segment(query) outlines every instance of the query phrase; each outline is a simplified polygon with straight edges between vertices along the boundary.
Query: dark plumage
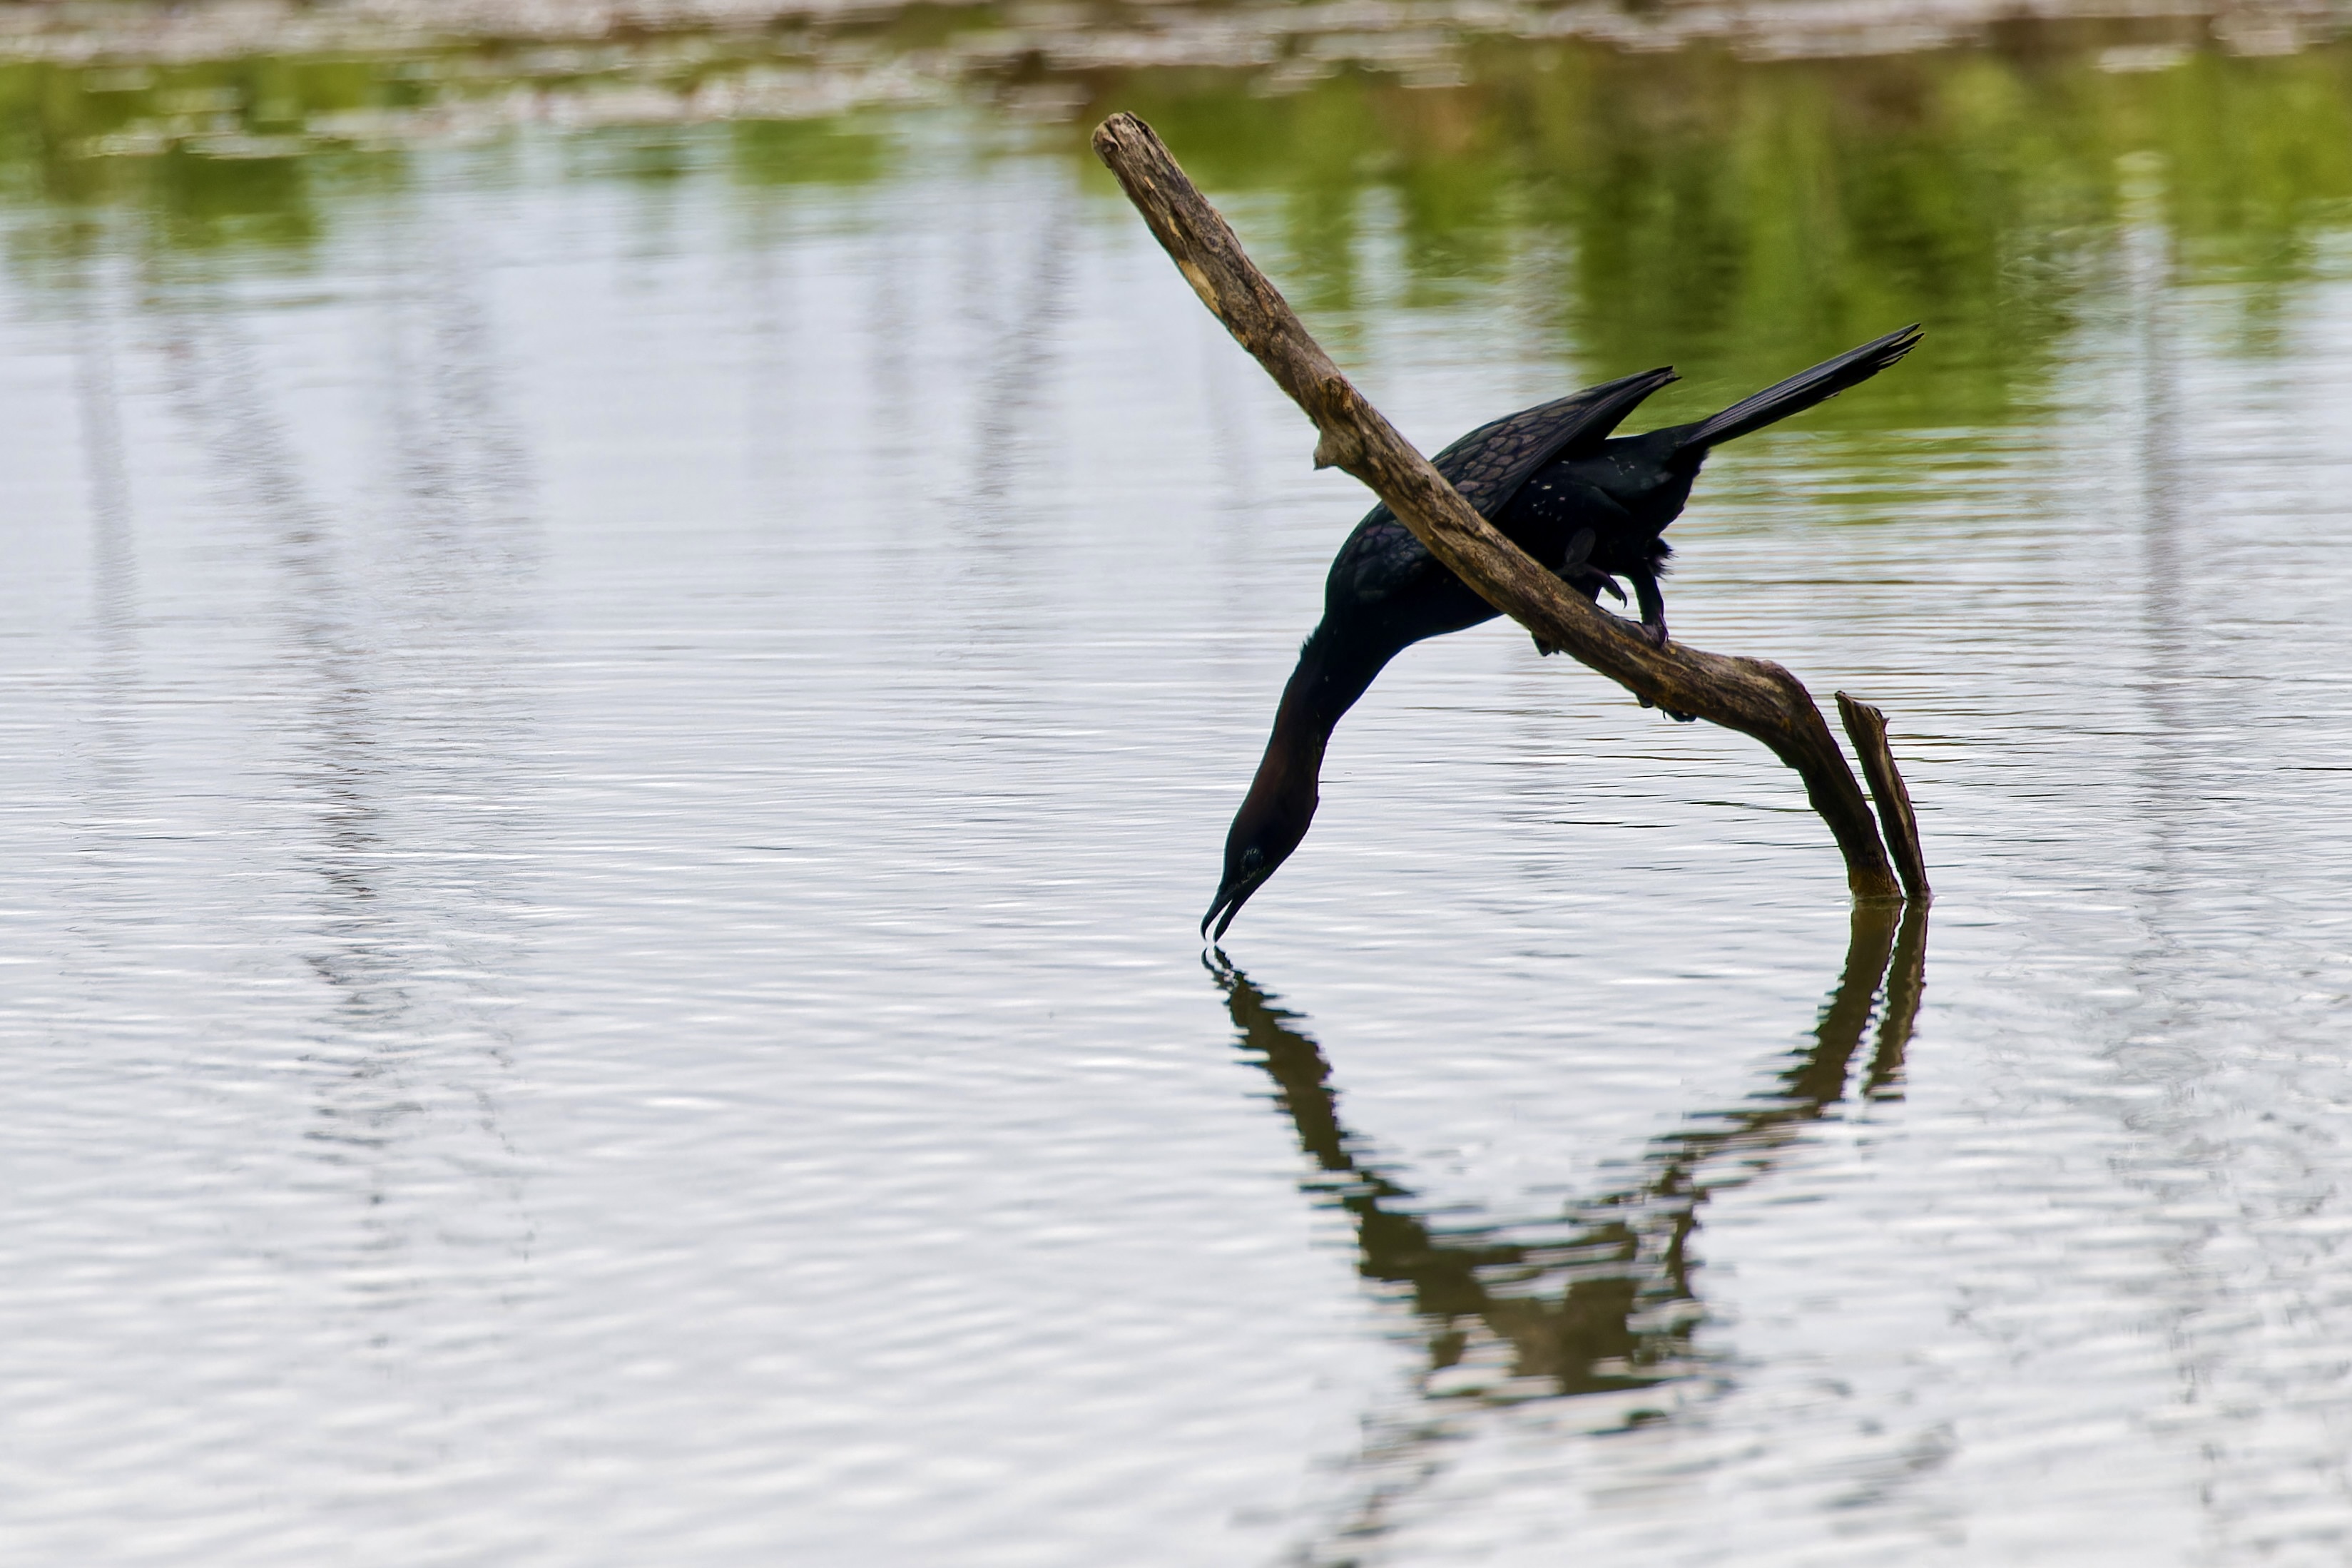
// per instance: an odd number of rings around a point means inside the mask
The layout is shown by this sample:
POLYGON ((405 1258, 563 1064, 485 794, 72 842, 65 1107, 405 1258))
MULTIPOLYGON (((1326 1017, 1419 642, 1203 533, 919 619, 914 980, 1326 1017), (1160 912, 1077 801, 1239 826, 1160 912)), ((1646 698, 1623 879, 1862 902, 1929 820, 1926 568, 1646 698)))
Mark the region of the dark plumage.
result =
MULTIPOLYGON (((1641 373, 1523 411, 1475 430, 1439 453, 1434 464, 1469 501, 1517 544, 1590 599, 1606 591, 1623 602, 1618 577, 1632 583, 1645 633, 1662 647, 1668 636, 1658 581, 1671 551, 1660 535, 1682 510, 1710 448, 1802 411, 1874 375, 1903 357, 1920 338, 1916 324, 1860 346, 1751 396, 1705 420, 1627 437, 1612 437, 1616 426, 1649 395, 1677 378, 1669 367, 1641 373)), ((1221 938, 1241 907, 1302 841, 1316 810, 1320 763, 1332 730, 1392 657, 1412 643, 1482 623, 1497 613, 1427 551, 1383 503, 1365 517, 1334 558, 1327 581, 1325 616, 1306 642, 1280 703, 1267 750, 1227 838, 1223 884, 1202 925, 1221 938)))

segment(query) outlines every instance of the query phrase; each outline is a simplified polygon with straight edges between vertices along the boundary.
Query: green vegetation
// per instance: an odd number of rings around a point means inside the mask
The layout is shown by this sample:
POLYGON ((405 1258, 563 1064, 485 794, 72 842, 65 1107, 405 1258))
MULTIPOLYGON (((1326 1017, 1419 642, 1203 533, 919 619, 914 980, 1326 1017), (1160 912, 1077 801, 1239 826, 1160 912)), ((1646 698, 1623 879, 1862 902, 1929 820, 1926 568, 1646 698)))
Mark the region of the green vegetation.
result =
MULTIPOLYGON (((2156 70, 2105 72, 2096 49, 2012 47, 1887 58, 1756 64, 1707 49, 1653 55, 1499 38, 1460 42, 1461 84, 1429 88, 1352 66, 1276 93, 1263 72, 1194 68, 1087 74, 1087 109, 1057 146, 1114 202, 1077 132, 1113 107, 1143 112, 1239 218, 1305 309, 1345 345, 1360 308, 1366 243, 1379 233, 1401 244, 1406 309, 1443 307, 1516 275, 1539 278, 1530 328, 1597 368, 1675 361, 1692 376, 1660 409, 1706 405, 1909 319, 1931 325, 1942 385, 1898 377, 1874 398, 1825 410, 1826 422, 2000 421, 2034 406, 2042 361, 2137 226, 2154 226, 2182 279, 2238 283, 2247 344, 2259 349, 2296 285, 2329 263, 2329 237, 2352 226, 2352 47, 2268 58, 2158 53, 2156 70)), ((418 144, 500 135, 533 118, 573 125, 563 177, 664 183, 714 169, 750 191, 872 184, 892 177, 898 145, 883 109, 819 115, 828 99, 793 85, 940 54, 957 36, 997 25, 984 9, 919 7, 831 37, 671 37, 561 48, 478 44, 368 58, 253 58, 152 67, 0 66, 0 201, 19 210, 9 245, 20 267, 76 254, 104 224, 126 222, 151 252, 295 261, 331 221, 339 191, 399 184, 418 144)), ((1044 68, 1033 53, 1001 68, 1006 86, 1034 86, 1044 68)))
POLYGON ((1474 52, 1471 81, 1454 89, 1411 89, 1360 71, 1335 75, 1287 98, 1252 97, 1244 83, 1136 79, 1097 98, 1094 110, 1129 107, 1155 122, 1213 194, 1274 193, 1285 216, 1277 263, 1306 310, 1343 319, 1352 310, 1367 194, 1391 191, 1418 303, 1496 281, 1527 247, 1537 246, 1560 279, 1547 325, 1595 365, 1617 369, 1672 359, 1693 375, 1658 406, 1698 408, 1913 318, 1930 323, 1945 384, 1933 391, 1897 377, 1874 398, 1826 408, 1825 422, 1937 419, 1997 417, 2033 395, 2036 368, 2131 221, 2162 225, 2183 280, 2244 282, 2257 338, 2265 310, 2324 263, 2326 236, 2352 226, 2352 52, 2339 47, 2260 60, 2193 53, 2170 69, 2111 75, 2094 52, 2059 58, 1958 50, 1917 57, 1757 64, 1703 50, 1660 56, 1498 42, 1474 52))
POLYGON ((878 182, 889 171, 890 142, 883 132, 861 120, 832 119, 818 121, 741 121, 730 127, 729 139, 730 168, 747 184, 782 186, 809 184, 857 185, 878 182))

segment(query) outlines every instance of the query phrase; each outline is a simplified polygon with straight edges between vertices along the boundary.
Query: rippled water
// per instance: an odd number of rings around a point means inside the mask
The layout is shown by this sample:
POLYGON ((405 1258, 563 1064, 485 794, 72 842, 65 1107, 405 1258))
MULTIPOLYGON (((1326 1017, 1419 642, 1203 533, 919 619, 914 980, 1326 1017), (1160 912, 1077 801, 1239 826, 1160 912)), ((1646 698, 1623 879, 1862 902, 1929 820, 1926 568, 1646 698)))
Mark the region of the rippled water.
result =
POLYGON ((1364 506, 1063 133, 948 107, 806 127, 514 133, 371 162, 355 154, 14 164, 0 336, 5 357, 0 1083, 12 1113, 0 1191, 0 1544, 37 1563, 1554 1563, 1588 1552, 1671 1563, 2337 1563, 2352 1547, 2351 1067, 2352 237, 2336 56, 2129 74, 1949 56, 1826 72, 1563 56, 1575 102, 1647 106, 1624 141, 1555 166, 1514 85, 1153 101, 1373 396, 1423 444, 1573 385, 1677 357, 1671 417, 1916 315, 1928 346, 1822 415, 1720 453, 1676 533, 1676 632, 1885 705, 1941 895, 1924 926, 1850 918, 1836 856, 1784 770, 1737 735, 1668 723, 1501 626, 1412 651, 1339 732, 1313 837, 1205 962, 1192 931, 1329 552, 1364 506), (1781 127, 1781 155, 1727 160, 1708 103, 1781 127))

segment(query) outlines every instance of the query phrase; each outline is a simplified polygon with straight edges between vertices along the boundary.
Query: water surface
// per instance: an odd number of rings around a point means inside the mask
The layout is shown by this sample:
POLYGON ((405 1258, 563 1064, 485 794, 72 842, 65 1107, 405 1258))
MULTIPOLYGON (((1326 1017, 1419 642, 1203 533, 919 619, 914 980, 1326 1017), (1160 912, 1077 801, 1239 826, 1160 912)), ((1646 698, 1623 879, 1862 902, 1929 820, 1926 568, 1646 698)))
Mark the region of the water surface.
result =
MULTIPOLYGON (((1793 64, 1475 41, 1391 68, 1059 71, 836 115, 458 114, 520 80, 660 73, 673 42, 517 77, 469 52, 18 63, 6 184, 0 1073, 13 1114, 0 1199, 1 1543, 28 1563, 1552 1563, 1570 1550, 1676 1563, 2335 1563, 2352 1542, 2352 1217, 2345 1212, 2352 868, 2352 159, 2341 49, 2255 58, 2131 33, 1793 64), (1501 625, 1410 652, 1339 732, 1313 837, 1205 962, 1192 931, 1330 552, 1368 502, 1198 305, 1081 149, 1084 125, 1122 105, 1154 116, 1382 408, 1426 447, 1525 402, 1671 359, 1673 419, 1913 318, 1928 344, 1885 379, 1716 458, 1675 537, 1676 632, 1886 706, 1941 895, 1926 922, 1851 919, 1835 854, 1785 771, 1739 736, 1667 722, 1501 625)), ((930 43, 889 31, 857 56, 877 72, 930 43)))

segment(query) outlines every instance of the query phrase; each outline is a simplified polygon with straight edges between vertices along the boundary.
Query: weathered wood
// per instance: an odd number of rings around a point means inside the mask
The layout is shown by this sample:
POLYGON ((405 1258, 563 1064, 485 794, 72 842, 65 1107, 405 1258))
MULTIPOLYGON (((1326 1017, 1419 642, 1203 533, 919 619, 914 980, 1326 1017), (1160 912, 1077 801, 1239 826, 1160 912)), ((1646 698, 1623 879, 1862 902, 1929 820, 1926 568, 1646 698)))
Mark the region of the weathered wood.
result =
POLYGON ((1866 799, 1809 691, 1778 663, 1710 654, 1671 641, 1660 647, 1572 591, 1496 530, 1358 392, 1304 327, 1278 290, 1253 264, 1224 219, 1200 194, 1148 124, 1124 112, 1104 121, 1094 132, 1094 147, 1200 298, 1318 426, 1317 467, 1339 466, 1370 488, 1440 561, 1495 607, 1528 627, 1539 642, 1560 649, 1656 706, 1706 719, 1758 739, 1801 775, 1811 805, 1828 825, 1844 857, 1851 893, 1867 900, 1901 897, 1866 799))
POLYGON ((1841 690, 1835 693, 1845 730, 1851 739, 1874 801, 1887 847, 1909 901, 1924 904, 1932 900, 1912 803, 1892 752, 1884 711, 1841 690))

